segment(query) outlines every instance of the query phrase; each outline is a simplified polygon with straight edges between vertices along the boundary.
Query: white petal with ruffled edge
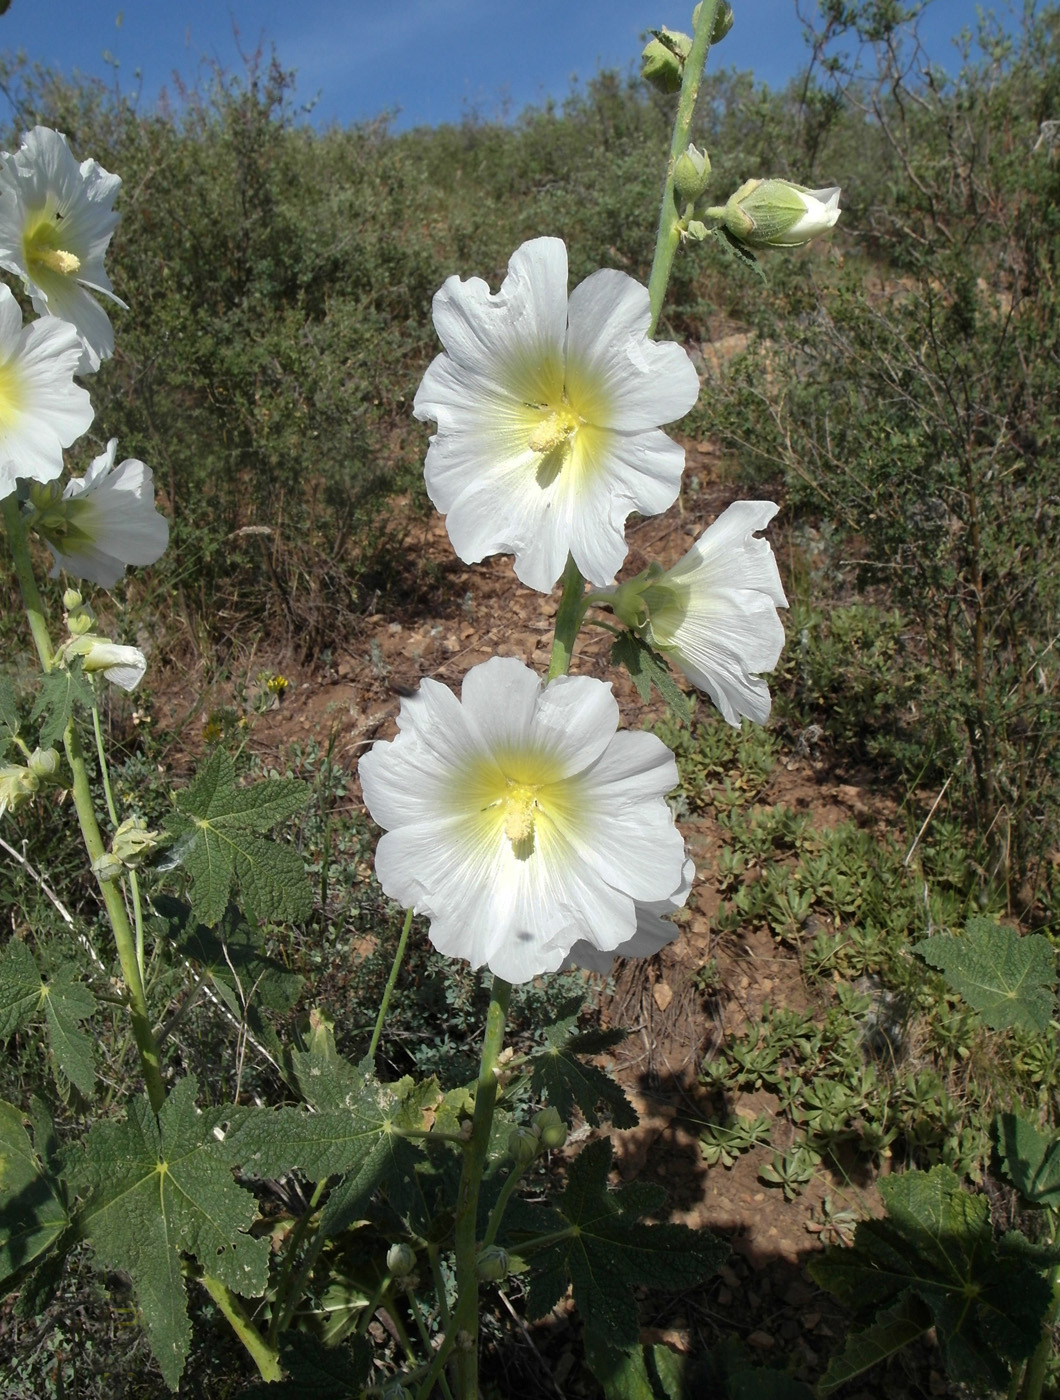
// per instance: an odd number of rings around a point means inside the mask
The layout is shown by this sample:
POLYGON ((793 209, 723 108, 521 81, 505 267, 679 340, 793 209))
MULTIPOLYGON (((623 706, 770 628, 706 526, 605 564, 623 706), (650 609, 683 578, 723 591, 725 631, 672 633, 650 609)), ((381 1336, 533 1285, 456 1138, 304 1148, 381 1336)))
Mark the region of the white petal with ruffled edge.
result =
POLYGON ((366 806, 385 832, 378 845, 375 870, 386 893, 431 919, 430 939, 443 954, 463 957, 515 983, 558 968, 578 941, 606 950, 627 943, 638 932, 638 906, 677 900, 686 864, 683 843, 664 797, 678 778, 673 756, 654 735, 616 732, 619 714, 608 684, 586 677, 560 677, 543 687, 539 677, 515 659, 495 658, 467 673, 460 701, 437 682, 425 681, 418 696, 402 702, 397 738, 377 745, 362 758, 359 769, 366 806))
POLYGON ((106 588, 113 587, 129 565, 149 565, 157 561, 168 546, 169 522, 154 507, 153 476, 149 468, 137 459, 128 459, 115 466, 117 439, 110 439, 106 452, 96 457, 83 478, 70 480, 63 493, 66 517, 72 529, 61 538, 53 538, 46 529, 37 528, 47 542, 55 561, 50 577, 57 577, 60 569, 106 588))
POLYGON ((494 295, 482 279, 449 278, 434 300, 435 325, 446 351, 429 366, 413 402, 416 417, 438 423, 425 460, 425 481, 432 501, 445 516, 450 538, 459 557, 470 564, 495 553, 513 553, 516 577, 541 592, 551 591, 571 554, 584 577, 601 586, 611 582, 626 553, 623 525, 632 511, 651 516, 664 510, 677 498, 685 453, 659 427, 689 411, 697 398, 699 378, 681 347, 649 341, 650 311, 647 290, 623 273, 603 269, 582 283, 567 300, 567 253, 560 239, 543 238, 524 243, 513 255, 502 288, 494 295))
POLYGON ((680 561, 663 575, 657 586, 675 585, 683 600, 680 619, 674 626, 669 609, 650 623, 653 643, 678 665, 691 682, 709 694, 728 723, 739 727, 741 714, 763 724, 772 708, 767 684, 757 673, 774 669, 786 638, 776 608, 788 606, 774 555, 768 541, 754 533, 765 528, 779 509, 773 502, 745 501, 732 504, 707 530, 680 561))

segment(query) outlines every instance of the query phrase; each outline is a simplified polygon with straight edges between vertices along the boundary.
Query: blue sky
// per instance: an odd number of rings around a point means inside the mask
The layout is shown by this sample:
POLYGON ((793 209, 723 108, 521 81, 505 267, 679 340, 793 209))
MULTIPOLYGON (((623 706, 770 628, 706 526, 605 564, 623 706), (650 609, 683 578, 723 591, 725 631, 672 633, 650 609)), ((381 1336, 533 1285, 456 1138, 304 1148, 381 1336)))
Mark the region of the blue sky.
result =
MULTIPOLYGON (((458 120, 471 107, 486 117, 516 113, 527 105, 567 95, 574 77, 584 81, 602 66, 627 71, 639 56, 642 32, 651 27, 689 28, 691 0, 407 0, 193 0, 15 0, 0 21, 0 42, 7 51, 24 48, 29 57, 62 69, 119 81, 126 93, 142 88, 142 101, 150 108, 176 72, 193 83, 205 59, 241 72, 240 48, 250 53, 261 40, 274 43, 283 66, 298 70, 297 98, 316 101, 311 120, 347 124, 399 108, 398 127, 458 120)), ((711 56, 710 65, 751 69, 760 80, 780 86, 807 61, 794 0, 732 0, 737 24, 711 56)), ((970 0, 933 0, 921 27, 931 58, 952 73, 960 66, 951 38, 965 25, 975 25, 975 7, 970 0)))

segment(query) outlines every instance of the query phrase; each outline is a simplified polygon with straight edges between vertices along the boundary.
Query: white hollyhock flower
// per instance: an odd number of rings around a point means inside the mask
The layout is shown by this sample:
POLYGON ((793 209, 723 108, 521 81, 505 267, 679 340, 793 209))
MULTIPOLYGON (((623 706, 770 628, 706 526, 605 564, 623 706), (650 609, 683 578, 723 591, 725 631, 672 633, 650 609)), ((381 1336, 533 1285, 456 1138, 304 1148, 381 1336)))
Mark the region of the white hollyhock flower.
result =
POLYGON ((583 575, 595 584, 609 584, 625 556, 624 521, 633 510, 649 516, 667 509, 677 497, 685 452, 658 428, 688 412, 698 396, 698 379, 691 361, 679 345, 648 340, 650 312, 647 289, 622 272, 601 269, 582 282, 567 299, 567 251, 559 238, 539 238, 523 244, 511 257, 507 276, 495 295, 482 279, 450 277, 433 299, 434 324, 446 351, 430 365, 413 401, 415 416, 438 422, 426 457, 425 478, 431 500, 444 515, 455 553, 468 564, 495 553, 513 553, 515 571, 522 583, 548 593, 564 571, 569 552, 583 575))
POLYGON ((47 483, 63 471, 63 452, 92 423, 93 413, 88 392, 74 382, 81 347, 74 328, 62 321, 40 320, 23 327, 21 309, 9 288, 0 284, 0 500, 13 492, 18 477, 47 483))
POLYGON ((110 319, 92 293, 102 293, 124 309, 125 304, 115 295, 104 267, 104 254, 121 217, 112 210, 122 179, 104 170, 95 160, 76 161, 63 135, 40 125, 25 135, 20 151, 0 156, 0 266, 22 279, 38 314, 57 317, 74 325, 83 345, 79 369, 81 373, 96 372, 102 359, 113 355, 114 341, 110 319))
POLYGON ((31 488, 32 510, 27 521, 48 544, 56 562, 49 576, 56 578, 61 570, 109 589, 122 577, 127 565, 147 565, 158 561, 169 541, 169 521, 154 508, 153 476, 149 468, 137 459, 127 459, 115 467, 117 438, 109 440, 106 451, 94 459, 84 477, 70 480, 60 498, 58 485, 31 488))
POLYGON ((656 566, 610 592, 615 613, 639 631, 651 645, 673 661, 692 683, 709 694, 728 723, 738 727, 742 714, 761 724, 768 718, 771 703, 768 687, 757 673, 774 668, 786 637, 776 609, 788 606, 774 555, 768 541, 754 533, 767 527, 779 508, 770 501, 740 501, 727 508, 674 567, 661 573, 656 566))
POLYGON ((430 941, 444 954, 464 958, 513 983, 559 968, 579 944, 611 954, 634 940, 643 922, 658 930, 658 911, 682 904, 689 888, 683 842, 664 795, 678 783, 674 757, 656 736, 643 732, 617 732, 618 708, 608 684, 591 678, 560 676, 545 686, 534 672, 515 659, 493 658, 466 674, 460 700, 442 684, 425 679, 417 696, 402 702, 396 739, 378 743, 359 762, 365 804, 384 832, 376 853, 376 870, 386 894, 430 918, 430 941))
POLYGON ((610 973, 615 957, 652 957, 675 938, 676 929, 666 916, 683 906, 691 889, 695 873, 694 863, 689 859, 685 862, 681 884, 672 896, 665 900, 637 904, 637 927, 633 937, 614 949, 604 950, 585 940, 576 943, 562 965, 561 970, 580 967, 604 974, 610 973))
POLYGON ((60 661, 79 656, 83 659, 83 669, 86 674, 101 673, 106 680, 124 690, 131 691, 138 685, 146 671, 146 657, 140 649, 115 643, 104 637, 89 633, 74 637, 61 648, 60 661))

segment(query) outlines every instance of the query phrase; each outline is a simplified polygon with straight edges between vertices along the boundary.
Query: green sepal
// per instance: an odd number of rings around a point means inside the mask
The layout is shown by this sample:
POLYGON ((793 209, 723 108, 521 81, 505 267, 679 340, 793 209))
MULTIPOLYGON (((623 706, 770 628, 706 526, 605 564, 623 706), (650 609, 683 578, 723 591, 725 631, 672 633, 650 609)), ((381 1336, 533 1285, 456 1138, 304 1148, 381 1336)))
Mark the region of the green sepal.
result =
POLYGON ((629 1352, 639 1341, 637 1290, 645 1286, 672 1291, 694 1287, 712 1275, 730 1251, 724 1243, 708 1233, 673 1224, 645 1225, 640 1217, 659 1208, 666 1194, 654 1185, 631 1183, 613 1192, 607 1187, 612 1157, 612 1142, 604 1138, 587 1145, 570 1165, 566 1186, 553 1208, 529 1207, 513 1201, 505 1220, 506 1248, 527 1260, 531 1268, 527 1309, 534 1318, 546 1313, 563 1297, 569 1280, 576 1305, 593 1345, 629 1352), (533 1236, 559 1236, 537 1246, 533 1236))
POLYGON ((257 921, 302 919, 312 910, 312 893, 302 860, 295 849, 261 835, 303 808, 311 795, 308 784, 295 779, 268 779, 243 788, 236 785, 234 764, 226 752, 217 749, 189 787, 175 796, 177 810, 168 816, 165 825, 179 839, 169 855, 171 863, 183 865, 191 877, 190 897, 194 919, 210 928, 225 914, 233 884, 237 884, 246 909, 257 921))
POLYGON ((653 685, 673 712, 685 723, 690 722, 692 710, 688 697, 677 683, 665 659, 642 640, 631 633, 627 632, 617 638, 613 644, 611 654, 612 664, 627 670, 641 700, 645 703, 649 702, 653 685))
POLYGON ((717 241, 741 264, 756 274, 760 281, 765 282, 765 273, 759 261, 752 251, 738 239, 733 236, 724 226, 719 225, 711 230, 717 241))
POLYGON ((603 1071, 580 1057, 600 1055, 626 1037, 623 1030, 578 1032, 577 1027, 580 1000, 572 1014, 567 1014, 544 1030, 547 1046, 534 1052, 529 1060, 532 1093, 536 1099, 545 1101, 556 1109, 565 1122, 571 1122, 572 1108, 576 1104, 588 1123, 594 1127, 599 1125, 598 1106, 604 1105, 613 1125, 618 1128, 632 1128, 639 1121, 635 1110, 621 1087, 603 1071))
POLYGON ((1051 943, 1043 935, 1022 935, 983 916, 969 919, 964 935, 936 934, 913 945, 914 950, 944 975, 949 985, 975 1010, 992 1030, 1003 1030, 1011 1027, 1036 1032, 1046 1031, 1056 1008, 1056 955, 1051 943))
POLYGON ((234 1159, 225 1134, 225 1124, 237 1110, 216 1108, 199 1111, 196 1106, 197 1081, 189 1076, 175 1085, 156 1117, 145 1097, 131 1102, 126 1119, 96 1121, 88 1133, 82 1158, 74 1159, 75 1183, 85 1202, 78 1218, 81 1232, 102 1268, 125 1270, 131 1277, 149 1343, 168 1385, 176 1390, 189 1351, 191 1334, 183 1282, 182 1255, 192 1255, 205 1271, 242 1296, 261 1296, 267 1284, 270 1243, 246 1233, 258 1216, 256 1198, 232 1179, 234 1159))

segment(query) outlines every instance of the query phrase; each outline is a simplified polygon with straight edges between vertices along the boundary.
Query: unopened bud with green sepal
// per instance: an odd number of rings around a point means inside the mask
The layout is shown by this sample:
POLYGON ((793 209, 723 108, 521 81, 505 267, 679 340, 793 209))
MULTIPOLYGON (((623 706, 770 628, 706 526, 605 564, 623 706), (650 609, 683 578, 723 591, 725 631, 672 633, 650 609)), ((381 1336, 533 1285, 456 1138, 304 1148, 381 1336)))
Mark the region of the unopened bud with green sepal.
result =
POLYGON ((535 1113, 532 1122, 540 1137, 541 1143, 544 1147, 555 1150, 560 1148, 565 1144, 567 1136, 567 1127, 556 1108, 549 1105, 535 1113))
POLYGON ((533 1127, 519 1126, 512 1129, 508 1137, 508 1151, 518 1167, 526 1167, 536 1158, 541 1149, 541 1141, 538 1133, 533 1127))
POLYGON ((43 782, 52 782, 57 781, 60 770, 61 760, 58 751, 54 748, 42 749, 38 747, 28 758, 27 765, 31 773, 39 780, 43 782))
POLYGON ((711 167, 708 155, 700 150, 693 144, 689 144, 686 150, 678 157, 674 167, 674 189, 678 204, 692 203, 702 195, 706 189, 710 179, 711 167))
POLYGON ((416 1265, 416 1257, 415 1252, 410 1245, 404 1242, 399 1242, 390 1246, 386 1258, 387 1271, 395 1278, 404 1278, 411 1274, 416 1265))
POLYGON ((19 765, 2 765, 0 769, 0 816, 9 811, 15 811, 34 796, 39 786, 39 779, 29 768, 19 765))
MULTIPOLYGON (((715 45, 723 40, 733 27, 734 17, 731 5, 725 0, 718 0, 710 42, 715 45)), ((692 18, 693 28, 697 27, 702 7, 702 3, 696 5, 692 18)))
POLYGON ((692 46, 692 39, 684 33, 663 28, 652 32, 654 37, 649 41, 642 54, 641 76, 658 90, 667 93, 675 93, 680 89, 683 77, 684 64, 692 46))
POLYGON ((748 180, 730 198, 725 205, 712 208, 706 212, 718 221, 733 238, 750 248, 801 246, 834 226, 840 216, 839 201, 841 191, 837 186, 814 191, 782 179, 748 180))
POLYGON ((501 1282, 507 1277, 510 1267, 510 1259, 507 1251, 500 1246, 490 1245, 481 1250, 477 1259, 477 1270, 479 1279, 484 1282, 501 1282))

